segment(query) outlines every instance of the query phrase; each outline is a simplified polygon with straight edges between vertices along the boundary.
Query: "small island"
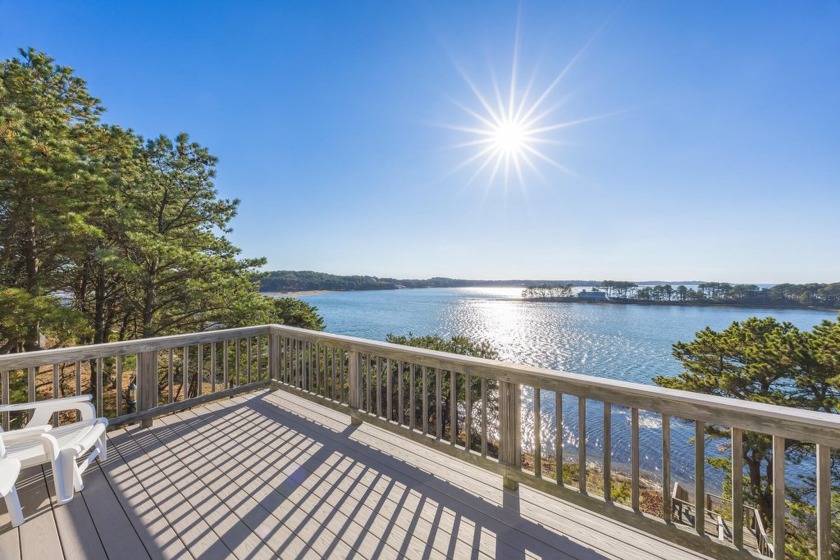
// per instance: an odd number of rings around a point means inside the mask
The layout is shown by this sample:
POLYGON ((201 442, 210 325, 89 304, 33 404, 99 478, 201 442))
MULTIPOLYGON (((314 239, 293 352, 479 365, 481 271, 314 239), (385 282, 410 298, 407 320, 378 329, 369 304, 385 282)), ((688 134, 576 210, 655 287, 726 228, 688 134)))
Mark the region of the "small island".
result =
POLYGON ((840 308, 840 283, 822 284, 779 284, 763 288, 753 284, 731 284, 723 282, 702 282, 692 285, 681 284, 675 287, 670 284, 641 285, 633 282, 605 280, 587 290, 578 290, 573 283, 544 283, 526 287, 521 295, 524 299, 534 301, 601 303, 608 304, 683 305, 709 305, 778 308, 800 308, 834 310, 840 308))

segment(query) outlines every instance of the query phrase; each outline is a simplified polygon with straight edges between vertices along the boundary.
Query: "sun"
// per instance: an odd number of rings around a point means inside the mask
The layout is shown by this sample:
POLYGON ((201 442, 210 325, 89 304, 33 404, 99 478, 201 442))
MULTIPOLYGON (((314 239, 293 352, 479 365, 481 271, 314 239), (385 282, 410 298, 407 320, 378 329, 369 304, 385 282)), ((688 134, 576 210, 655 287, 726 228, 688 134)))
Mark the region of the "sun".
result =
POLYGON ((505 120, 497 125, 490 132, 493 145, 498 153, 506 157, 518 157, 523 150, 529 139, 529 130, 526 123, 513 120, 505 120))
POLYGON ((536 76, 532 76, 523 88, 519 83, 519 32, 517 28, 512 58, 513 62, 509 80, 503 87, 492 72, 491 87, 483 90, 458 66, 458 70, 474 96, 471 102, 452 101, 473 121, 465 125, 443 125, 469 136, 465 141, 455 144, 454 148, 468 151, 467 158, 454 170, 475 169, 468 183, 472 183, 481 177, 488 178, 488 187, 502 180, 506 189, 514 178, 524 190, 526 186, 526 174, 530 173, 545 179, 541 170, 548 166, 567 174, 574 174, 551 156, 556 152, 548 149, 562 142, 557 133, 562 129, 605 116, 591 117, 568 120, 560 120, 556 114, 564 101, 558 87, 588 47, 592 39, 575 55, 546 87, 536 91, 536 76))

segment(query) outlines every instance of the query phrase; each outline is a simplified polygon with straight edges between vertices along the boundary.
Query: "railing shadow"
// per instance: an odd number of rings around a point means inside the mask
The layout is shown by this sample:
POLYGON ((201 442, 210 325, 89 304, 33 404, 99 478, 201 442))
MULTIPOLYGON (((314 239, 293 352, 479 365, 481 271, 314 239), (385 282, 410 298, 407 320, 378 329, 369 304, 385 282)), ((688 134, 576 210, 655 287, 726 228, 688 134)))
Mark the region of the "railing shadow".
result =
MULTIPOLYGON (((202 495, 187 480, 198 478, 207 489, 237 486, 223 504, 274 552, 284 558, 301 557, 314 551, 324 557, 357 557, 406 556, 414 558, 481 556, 516 559, 528 556, 598 560, 606 557, 521 515, 518 495, 505 491, 502 505, 492 503, 426 471, 353 439, 356 426, 330 427, 284 409, 265 395, 236 404, 218 404, 213 411, 201 409, 193 417, 156 421, 155 428, 133 432, 132 439, 141 442, 145 453, 153 453, 157 444, 172 450, 190 450, 188 462, 162 466, 171 484, 181 488, 182 495, 196 510, 218 506, 217 500, 202 495)), ((244 534, 236 523, 226 529, 214 526, 220 541, 233 551, 244 534)), ((134 445, 129 440, 116 446, 134 445)))

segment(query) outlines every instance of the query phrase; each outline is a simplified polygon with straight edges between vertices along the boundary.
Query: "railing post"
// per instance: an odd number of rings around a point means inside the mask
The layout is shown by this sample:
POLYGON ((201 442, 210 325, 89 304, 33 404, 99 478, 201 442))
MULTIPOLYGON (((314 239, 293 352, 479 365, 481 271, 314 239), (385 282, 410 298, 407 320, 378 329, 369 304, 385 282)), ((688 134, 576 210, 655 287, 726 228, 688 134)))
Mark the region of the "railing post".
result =
MULTIPOLYGON (((156 407, 158 403, 158 381, 157 377, 158 357, 158 351, 150 351, 137 353, 137 359, 138 411, 143 411, 150 410, 156 407)), ((141 420, 141 428, 150 428, 153 424, 153 418, 141 420)))
POLYGON ((356 425, 362 423, 358 418, 358 412, 362 405, 362 401, 361 356, 358 351, 352 350, 348 352, 348 373, 349 395, 349 403, 352 413, 351 422, 356 425))
MULTIPOLYGON (((499 381, 499 460, 512 470, 519 470, 521 466, 521 390, 518 384, 499 381)), ((518 488, 518 483, 505 475, 504 480, 504 487, 515 492, 518 488)))
POLYGON ((271 328, 269 335, 268 349, 269 371, 269 376, 272 381, 280 381, 280 335, 271 328))

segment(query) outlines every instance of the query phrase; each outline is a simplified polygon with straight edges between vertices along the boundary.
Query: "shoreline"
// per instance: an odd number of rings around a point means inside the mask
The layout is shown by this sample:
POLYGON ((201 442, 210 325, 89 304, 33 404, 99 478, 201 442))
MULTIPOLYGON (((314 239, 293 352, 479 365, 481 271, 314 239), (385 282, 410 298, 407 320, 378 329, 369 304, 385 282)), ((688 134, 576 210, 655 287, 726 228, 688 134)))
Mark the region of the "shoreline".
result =
POLYGON ((754 303, 720 302, 689 302, 667 301, 648 301, 627 299, 623 300, 614 300, 592 301, 577 297, 559 298, 534 298, 523 297, 519 298, 504 298, 510 301, 523 301, 547 303, 576 303, 600 305, 630 305, 653 306, 694 307, 718 307, 747 308, 773 310, 804 310, 824 312, 835 312, 840 311, 838 308, 800 305, 781 305, 754 303))
MULTIPOLYGON (((518 301, 548 303, 570 303, 618 305, 664 306, 685 307, 716 307, 747 308, 771 310, 800 310, 824 312, 839 312, 839 308, 799 305, 781 305, 754 303, 716 302, 705 302, 653 301, 633 300, 629 299, 621 300, 589 301, 578 297, 558 298, 514 297, 499 298, 506 301, 518 301)), ((262 295, 269 297, 302 297, 334 293, 372 291, 390 291, 398 288, 393 289, 364 290, 309 290, 258 292, 262 295)), ((423 288, 399 288, 406 290, 418 290, 429 289, 427 286, 423 288)), ((479 288, 484 286, 474 286, 479 288)))
POLYGON ((303 290, 299 291, 268 292, 258 292, 262 295, 269 297, 294 297, 318 295, 333 293, 337 293, 337 290, 303 290))

